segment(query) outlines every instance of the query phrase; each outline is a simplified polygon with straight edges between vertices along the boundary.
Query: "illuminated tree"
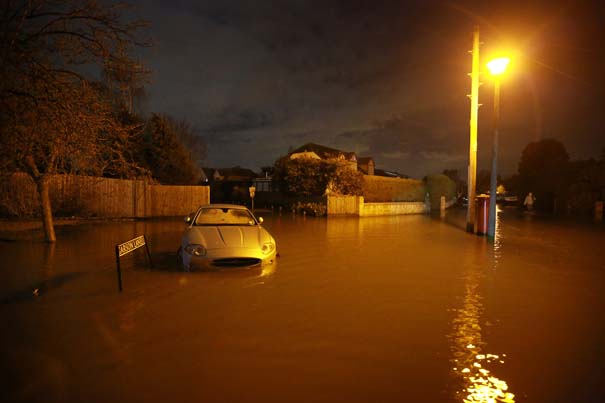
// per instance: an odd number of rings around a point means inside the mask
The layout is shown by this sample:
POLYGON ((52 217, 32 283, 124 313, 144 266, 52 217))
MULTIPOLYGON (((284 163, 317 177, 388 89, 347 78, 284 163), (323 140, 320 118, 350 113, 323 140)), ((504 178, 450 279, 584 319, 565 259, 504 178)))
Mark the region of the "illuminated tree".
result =
POLYGON ((330 192, 342 195, 354 195, 359 196, 363 195, 363 175, 361 172, 352 170, 345 166, 337 166, 330 183, 330 192))
POLYGON ((281 158, 276 162, 273 177, 284 193, 297 196, 323 196, 328 188, 331 193, 349 195, 362 195, 363 177, 361 173, 352 170, 345 165, 311 158, 303 158, 291 159, 287 156, 281 158))
POLYGON ((6 172, 23 171, 30 175, 36 184, 40 197, 44 231, 47 241, 54 242, 55 236, 49 194, 49 176, 63 172, 86 173, 102 172, 107 161, 133 162, 123 155, 123 139, 127 139, 137 127, 130 125, 123 125, 94 82, 94 78, 84 72, 93 70, 93 66, 120 66, 122 77, 128 77, 126 71, 138 65, 127 55, 138 43, 133 35, 142 25, 140 21, 126 22, 121 13, 123 6, 82 0, 22 0, 2 2, 0 13, 0 151, 1 171, 6 172))
POLYGON ((291 159, 286 156, 276 162, 274 178, 281 188, 283 192, 290 195, 307 196, 319 196, 323 195, 330 181, 331 176, 333 172, 333 166, 324 161, 308 158, 291 159))

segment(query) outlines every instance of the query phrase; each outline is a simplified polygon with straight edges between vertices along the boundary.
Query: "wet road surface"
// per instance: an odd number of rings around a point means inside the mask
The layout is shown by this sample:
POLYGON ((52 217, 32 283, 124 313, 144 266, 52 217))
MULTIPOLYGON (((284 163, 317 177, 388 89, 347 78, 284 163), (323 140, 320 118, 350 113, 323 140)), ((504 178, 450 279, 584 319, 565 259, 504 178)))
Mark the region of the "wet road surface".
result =
POLYGON ((0 319, 2 323, 0 358, 2 401, 11 402, 254 402, 603 402, 605 378, 605 224, 565 221, 521 214, 509 209, 502 212, 495 244, 464 232, 464 211, 449 211, 443 218, 420 215, 412 216, 320 219, 300 216, 263 214, 266 227, 277 239, 280 256, 276 264, 261 269, 182 273, 175 262, 183 220, 95 223, 59 229, 57 245, 51 247, 40 242, 1 242, 0 319), (149 269, 142 249, 123 260, 124 292, 117 293, 114 245, 146 233, 153 258, 153 269, 149 269))

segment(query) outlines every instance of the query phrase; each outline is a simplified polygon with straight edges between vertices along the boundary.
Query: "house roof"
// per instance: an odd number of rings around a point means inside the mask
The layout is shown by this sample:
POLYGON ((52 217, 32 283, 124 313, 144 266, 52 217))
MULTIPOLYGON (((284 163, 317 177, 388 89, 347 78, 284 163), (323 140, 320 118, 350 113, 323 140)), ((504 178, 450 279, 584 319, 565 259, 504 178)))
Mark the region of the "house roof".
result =
POLYGON ((298 153, 313 152, 323 159, 339 158, 337 157, 342 154, 347 160, 352 160, 356 159, 356 154, 353 152, 347 152, 317 144, 313 143, 308 143, 292 151, 290 155, 298 153))
POLYGON ((358 164, 363 165, 369 164, 370 160, 372 162, 374 162, 373 158, 369 157, 359 157, 358 159, 357 157, 358 164))
POLYGON ((229 168, 221 168, 217 169, 220 175, 224 177, 224 180, 238 180, 256 178, 258 175, 253 171, 249 169, 243 168, 239 166, 229 168))
POLYGON ((410 177, 407 175, 403 174, 393 171, 388 171, 380 169, 375 169, 374 173, 376 177, 377 176, 380 176, 396 178, 402 178, 407 179, 410 177))
POLYGON ((208 178, 212 178, 213 174, 214 174, 215 170, 214 168, 204 167, 203 166, 202 170, 206 177, 208 178))

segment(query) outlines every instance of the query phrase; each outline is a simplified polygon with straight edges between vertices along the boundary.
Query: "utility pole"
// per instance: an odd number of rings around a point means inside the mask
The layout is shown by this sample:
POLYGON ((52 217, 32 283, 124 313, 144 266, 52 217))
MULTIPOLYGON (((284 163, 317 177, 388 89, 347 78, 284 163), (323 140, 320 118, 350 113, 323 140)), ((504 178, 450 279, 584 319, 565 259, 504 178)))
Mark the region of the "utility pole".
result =
POLYGON ((494 78, 494 103, 493 126, 492 168, 491 175, 489 214, 489 218, 487 236, 490 241, 494 241, 495 236, 496 218, 497 184, 497 170, 499 134, 500 106, 500 76, 505 73, 507 67, 510 61, 509 57, 500 57, 490 61, 487 66, 491 74, 494 78))
POLYGON ((487 236, 490 241, 494 241, 495 237, 496 217, 497 187, 498 152, 499 134, 500 104, 500 79, 496 75, 494 83, 494 104, 493 127, 492 165, 490 183, 490 194, 489 211, 487 236))
POLYGON ((476 25, 473 35, 473 48, 471 52, 472 56, 471 89, 471 93, 469 96, 471 101, 470 128, 469 161, 467 183, 467 200, 468 198, 466 228, 467 232, 474 233, 475 221, 476 169, 477 143, 478 113, 478 109, 479 105, 478 100, 479 88, 480 84, 479 79, 479 27, 476 25))

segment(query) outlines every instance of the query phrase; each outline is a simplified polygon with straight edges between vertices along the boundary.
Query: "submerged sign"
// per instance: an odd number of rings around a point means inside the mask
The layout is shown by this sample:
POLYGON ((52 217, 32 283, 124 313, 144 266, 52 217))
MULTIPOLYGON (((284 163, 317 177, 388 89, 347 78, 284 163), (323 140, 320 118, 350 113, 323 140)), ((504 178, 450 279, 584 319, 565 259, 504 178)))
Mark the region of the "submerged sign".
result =
POLYGON ((122 256, 127 254, 131 252, 136 249, 146 245, 145 237, 143 235, 138 237, 121 244, 117 245, 118 256, 122 256))
POLYGON ((125 255, 141 247, 145 246, 150 267, 152 266, 151 255, 144 235, 142 235, 123 243, 115 245, 116 265, 118 280, 118 288, 121 293, 122 289, 122 277, 120 263, 120 257, 125 255))

